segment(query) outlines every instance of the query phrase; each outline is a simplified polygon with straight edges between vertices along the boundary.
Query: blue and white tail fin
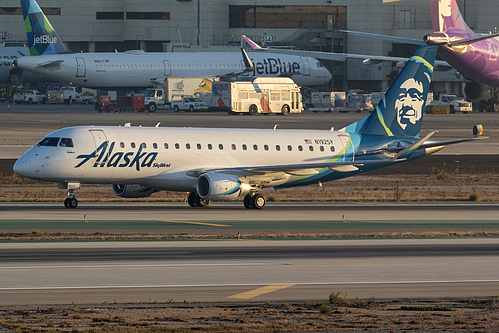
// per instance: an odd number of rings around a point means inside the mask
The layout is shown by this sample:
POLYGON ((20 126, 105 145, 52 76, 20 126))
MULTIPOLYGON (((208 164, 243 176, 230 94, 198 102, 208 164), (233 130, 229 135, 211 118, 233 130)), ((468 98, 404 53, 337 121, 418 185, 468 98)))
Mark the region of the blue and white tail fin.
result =
POLYGON ((428 91, 429 91, 437 47, 433 46, 421 46, 408 61, 375 109, 369 116, 363 119, 346 127, 344 131, 362 134, 392 136, 397 136, 418 137, 420 132, 428 91))
POLYGON ((26 30, 28 43, 31 56, 40 55, 73 53, 66 46, 55 31, 35 0, 21 0, 21 3, 26 30))

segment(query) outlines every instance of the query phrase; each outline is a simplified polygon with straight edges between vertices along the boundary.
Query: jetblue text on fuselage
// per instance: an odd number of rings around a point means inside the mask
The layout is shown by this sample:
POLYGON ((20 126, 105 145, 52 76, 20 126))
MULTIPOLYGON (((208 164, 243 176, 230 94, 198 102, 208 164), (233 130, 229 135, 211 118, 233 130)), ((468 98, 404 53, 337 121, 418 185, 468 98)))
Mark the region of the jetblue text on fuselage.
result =
POLYGON ((286 74, 299 74, 302 72, 300 71, 301 67, 298 62, 285 62, 278 58, 264 58, 263 61, 255 61, 252 59, 255 69, 252 76, 267 74, 267 75, 286 74))
MULTIPOLYGON (((152 167, 155 160, 158 154, 157 152, 142 152, 143 148, 142 144, 140 144, 136 152, 113 152, 115 147, 115 142, 110 143, 106 140, 96 149, 92 153, 79 155, 75 158, 83 160, 74 167, 79 168, 90 160, 96 158, 90 162, 93 163, 92 167, 118 167, 122 168, 127 167, 135 167, 138 172, 141 168, 148 167, 152 167)), ((157 168, 162 166, 161 164, 156 163, 154 167, 157 168)), ((166 164, 161 167, 168 167, 166 164)))
POLYGON ((33 45, 42 44, 48 44, 57 43, 57 37, 51 37, 47 35, 44 35, 35 37, 34 36, 33 45))

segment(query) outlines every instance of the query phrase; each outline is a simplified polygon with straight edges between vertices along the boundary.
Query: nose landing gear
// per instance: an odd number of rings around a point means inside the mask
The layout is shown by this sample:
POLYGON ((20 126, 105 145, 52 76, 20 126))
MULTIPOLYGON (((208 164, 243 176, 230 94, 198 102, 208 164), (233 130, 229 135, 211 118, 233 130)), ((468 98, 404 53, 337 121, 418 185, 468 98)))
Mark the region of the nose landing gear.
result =
POLYGON ((67 193, 69 197, 64 200, 64 206, 67 208, 76 208, 78 205, 78 201, 76 198, 76 194, 73 192, 77 189, 80 189, 80 183, 72 182, 67 182, 65 183, 61 183, 59 187, 62 189, 68 189, 68 193, 67 193))

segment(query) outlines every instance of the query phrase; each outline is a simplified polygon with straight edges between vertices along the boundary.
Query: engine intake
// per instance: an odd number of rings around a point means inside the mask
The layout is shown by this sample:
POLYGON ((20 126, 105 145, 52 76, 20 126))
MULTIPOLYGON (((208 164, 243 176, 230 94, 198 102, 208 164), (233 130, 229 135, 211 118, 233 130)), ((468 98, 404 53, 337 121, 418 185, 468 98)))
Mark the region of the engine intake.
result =
POLYGON ((124 198, 141 198, 148 197, 156 191, 152 188, 150 188, 135 184, 113 184, 112 187, 114 193, 118 196, 124 198))
POLYGON ((197 192, 200 197, 206 200, 215 201, 228 201, 233 200, 240 196, 248 193, 251 189, 249 185, 241 182, 236 176, 211 172, 199 176, 197 183, 197 192))

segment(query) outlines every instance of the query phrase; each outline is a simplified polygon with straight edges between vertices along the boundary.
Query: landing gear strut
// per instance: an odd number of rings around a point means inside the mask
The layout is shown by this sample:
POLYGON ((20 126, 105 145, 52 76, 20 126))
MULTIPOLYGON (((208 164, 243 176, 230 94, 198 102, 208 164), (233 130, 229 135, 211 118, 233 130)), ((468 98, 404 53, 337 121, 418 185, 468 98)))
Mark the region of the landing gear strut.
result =
POLYGON ((207 207, 211 201, 203 199, 198 195, 196 191, 194 191, 189 193, 188 198, 187 200, 189 205, 192 207, 207 207))
POLYGON ((266 202, 266 200, 264 196, 260 194, 255 194, 251 193, 253 194, 248 194, 245 196, 243 201, 245 208, 250 209, 261 209, 265 206, 266 202))
POLYGON ((69 198, 66 198, 64 201, 64 206, 67 208, 76 208, 78 204, 78 201, 75 196, 73 188, 68 191, 69 198))

